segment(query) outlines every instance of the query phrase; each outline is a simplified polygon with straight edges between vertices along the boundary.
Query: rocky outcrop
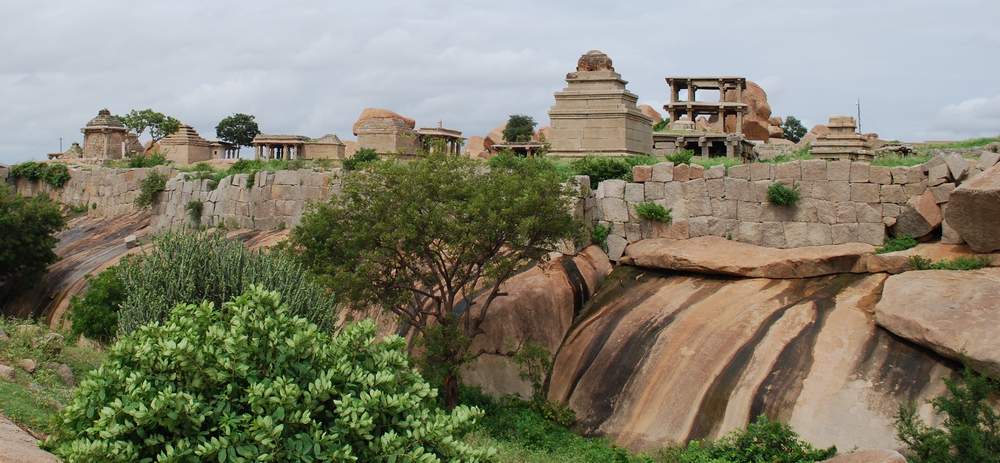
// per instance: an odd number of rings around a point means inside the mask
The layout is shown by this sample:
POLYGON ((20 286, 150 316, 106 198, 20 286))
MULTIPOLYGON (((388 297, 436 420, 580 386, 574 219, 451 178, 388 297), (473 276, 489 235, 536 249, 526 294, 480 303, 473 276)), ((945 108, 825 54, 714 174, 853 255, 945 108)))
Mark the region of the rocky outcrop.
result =
POLYGON ((890 277, 886 282, 882 297, 875 309, 876 323, 897 335, 933 350, 947 357, 958 360, 965 358, 973 367, 993 376, 1000 377, 1000 340, 995 333, 1000 323, 1000 269, 991 268, 973 271, 947 271, 939 270, 908 272, 890 277))
POLYGON ((642 104, 637 107, 642 113, 651 119, 654 125, 660 122, 662 122, 663 118, 661 114, 657 110, 651 106, 646 104, 642 104))
POLYGON ((869 244, 856 243, 788 249, 769 248, 725 239, 720 237, 707 236, 683 240, 659 239, 644 240, 629 245, 621 262, 642 267, 704 274, 770 278, 804 278, 842 273, 860 273, 869 271, 865 258, 874 254, 875 248, 869 244))
POLYGON ((906 205, 901 208, 901 213, 897 216, 893 231, 894 236, 908 236, 920 239, 939 229, 942 223, 942 211, 936 200, 932 190, 926 190, 923 194, 909 199, 906 205))
MULTIPOLYGON (((520 377, 521 370, 511 359, 518 349, 528 344, 533 344, 544 348, 554 356, 574 318, 611 270, 610 261, 600 248, 592 246, 575 256, 564 256, 531 268, 507 281, 501 288, 507 295, 497 299, 490 309, 490 316, 483 324, 485 334, 475 337, 471 352, 483 351, 487 352, 465 367, 462 374, 464 383, 481 387, 485 392, 495 395, 517 394, 528 399, 531 394, 530 384, 520 377)), ((473 304, 473 314, 478 313, 473 304)))
POLYGON ((962 184, 951 193, 945 212, 945 220, 972 249, 981 252, 991 252, 1000 249, 1000 163, 987 169, 977 176, 962 184))
MULTIPOLYGON (((688 276, 619 265, 573 325, 556 358, 550 381, 549 398, 567 404, 577 413, 579 429, 589 434, 608 436, 614 443, 634 449, 660 448, 667 443, 717 437, 744 426, 761 414, 788 423, 812 444, 842 448, 898 448, 892 420, 900 404, 914 402, 922 405, 945 390, 941 378, 953 374, 952 366, 931 352, 905 342, 876 326, 872 314, 886 276, 849 274, 801 279, 735 279, 723 277, 688 276)), ((935 422, 926 404, 920 410, 922 416, 935 422)))
POLYGON ((876 450, 860 450, 845 454, 826 460, 820 463, 906 463, 906 459, 896 451, 890 450, 874 449, 876 450))
POLYGON ((19 427, 4 416, 0 415, 0 462, 21 463, 58 463, 60 460, 48 452, 41 450, 38 446, 39 440, 19 427))

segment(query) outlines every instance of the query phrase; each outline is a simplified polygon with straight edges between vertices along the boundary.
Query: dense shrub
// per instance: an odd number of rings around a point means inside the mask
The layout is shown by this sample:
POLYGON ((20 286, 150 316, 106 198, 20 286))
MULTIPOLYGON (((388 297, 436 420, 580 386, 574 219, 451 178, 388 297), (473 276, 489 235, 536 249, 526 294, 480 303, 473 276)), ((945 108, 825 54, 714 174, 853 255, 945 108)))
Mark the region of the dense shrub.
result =
POLYGON ((118 324, 118 313, 125 296, 125 290, 121 280, 118 276, 117 267, 111 267, 89 280, 87 289, 82 295, 72 297, 70 304, 70 316, 73 332, 104 343, 113 341, 118 324))
POLYGON ((165 189, 166 185, 166 176, 157 172, 149 172, 147 176, 140 182, 140 192, 135 201, 135 205, 141 208, 148 207, 152 205, 157 194, 165 189))
POLYGON ((154 152, 147 155, 140 154, 132 157, 128 160, 128 167, 133 168, 149 168, 168 163, 166 157, 162 154, 158 152, 154 152))
POLYGON ((935 262, 923 256, 916 255, 910 257, 908 261, 910 268, 914 270, 975 270, 987 267, 991 265, 991 259, 986 256, 960 256, 953 259, 935 262))
POLYGON ((343 169, 349 171, 358 170, 369 164, 378 160, 378 156, 375 150, 370 148, 359 148, 354 155, 348 158, 343 161, 343 169))
POLYGON ((907 235, 903 235, 892 238, 886 240, 883 246, 878 248, 876 252, 880 254, 905 250, 915 247, 918 243, 915 239, 907 235))
POLYGON ((60 415, 58 429, 45 444, 67 462, 198 461, 481 461, 489 452, 471 447, 459 439, 483 413, 463 405, 448 413, 436 408, 435 391, 409 366, 405 340, 394 335, 377 342, 374 323, 367 321, 351 326, 333 338, 305 319, 291 315, 278 294, 255 287, 219 309, 211 303, 178 305, 165 324, 146 326, 114 344, 104 364, 82 382, 73 401, 60 415))
POLYGON ((223 235, 194 232, 175 232, 157 236, 151 250, 146 253, 127 257, 113 270, 107 270, 95 279, 113 288, 120 284, 121 291, 87 292, 74 303, 74 307, 87 307, 94 318, 115 319, 109 314, 117 313, 118 324, 109 329, 111 333, 130 332, 147 323, 165 320, 174 305, 187 301, 207 300, 219 304, 243 292, 252 284, 264 285, 277 291, 294 314, 304 317, 326 329, 331 328, 335 310, 334 297, 292 257, 282 251, 252 251, 245 248, 241 242, 226 239, 223 235))
POLYGON ((686 164, 690 164, 693 158, 694 152, 690 150, 686 150, 682 149, 675 152, 666 156, 666 159, 676 165, 686 164))
POLYGON ((60 188, 70 179, 70 174, 66 165, 59 163, 41 163, 33 161, 23 163, 12 166, 10 172, 10 176, 17 178, 22 178, 33 181, 42 181, 53 187, 60 188))
POLYGON ((671 216, 671 210, 666 208, 663 206, 654 202, 650 202, 646 201, 635 205, 636 214, 640 217, 644 219, 664 223, 670 223, 672 219, 671 216))
POLYGON ((671 122, 669 118, 664 118, 658 122, 653 124, 652 128, 654 132, 661 132, 667 130, 670 123, 671 122))
POLYGON ((597 224, 592 227, 591 233, 591 243, 598 245, 603 249, 607 250, 607 239, 611 231, 610 227, 606 226, 602 224, 597 224))
POLYGON ((620 179, 628 181, 632 180, 632 167, 639 165, 648 165, 656 163, 657 159, 650 156, 613 157, 593 156, 588 156, 571 162, 571 168, 576 175, 586 175, 590 177, 591 187, 596 189, 600 182, 610 179, 620 179))
POLYGON ((775 182, 768 187, 767 192, 768 201, 772 204, 780 206, 793 206, 797 204, 800 199, 800 193, 798 187, 790 187, 779 182, 775 182))
POLYGON ((807 132, 807 130, 796 117, 790 115, 786 117, 781 126, 784 138, 793 142, 798 143, 807 132))
POLYGON ((58 205, 44 195, 29 198, 18 195, 8 186, 0 182, 0 300, 4 299, 5 293, 31 284, 45 273, 47 267, 57 259, 54 249, 57 242, 55 235, 65 224, 65 220, 60 211, 58 205))
POLYGON ((187 203, 185 207, 190 221, 193 226, 199 225, 201 220, 203 209, 203 202, 196 200, 192 200, 187 203))
POLYGON ((1000 462, 1000 416, 990 403, 1000 396, 1000 383, 966 368, 959 379, 944 378, 948 393, 931 400, 935 412, 945 416, 942 428, 929 427, 918 417, 915 405, 911 404, 900 408, 896 418, 897 436, 907 447, 906 456, 911 463, 943 463, 960 462, 995 463, 1000 462))
POLYGON ((669 463, 801 463, 823 461, 837 454, 835 446, 825 449, 816 449, 806 442, 802 441, 790 427, 777 421, 773 421, 762 415, 745 430, 736 431, 715 442, 693 441, 686 447, 665 450, 658 461, 669 463))

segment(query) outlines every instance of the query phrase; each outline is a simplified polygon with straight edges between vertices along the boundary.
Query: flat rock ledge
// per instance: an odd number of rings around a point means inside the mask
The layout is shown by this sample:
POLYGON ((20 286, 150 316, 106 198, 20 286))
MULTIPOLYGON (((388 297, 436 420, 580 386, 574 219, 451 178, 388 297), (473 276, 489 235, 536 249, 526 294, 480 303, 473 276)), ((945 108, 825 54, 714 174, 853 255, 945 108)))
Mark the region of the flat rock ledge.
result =
POLYGON ((868 244, 854 243, 782 249, 758 246, 713 236, 705 236, 685 240, 657 239, 644 240, 629 245, 621 263, 642 267, 696 273, 771 279, 804 278, 843 273, 870 273, 883 272, 896 273, 905 270, 906 258, 885 260, 875 255, 875 247, 868 244))
POLYGON ((820 463, 906 463, 906 459, 900 454, 893 450, 888 450, 877 449, 873 450, 859 450, 847 454, 839 455, 833 458, 825 460, 820 463))
POLYGON ((38 447, 38 440, 23 430, 4 416, 0 415, 0 462, 35 463, 58 463, 59 461, 55 456, 43 450, 38 447))
POLYGON ((875 322, 894 334, 928 348, 948 358, 967 361, 974 368, 988 375, 1000 378, 1000 336, 996 336, 1000 321, 1000 268, 989 268, 971 271, 948 271, 944 270, 914 271, 892 276, 886 280, 881 299, 875 307, 875 322))

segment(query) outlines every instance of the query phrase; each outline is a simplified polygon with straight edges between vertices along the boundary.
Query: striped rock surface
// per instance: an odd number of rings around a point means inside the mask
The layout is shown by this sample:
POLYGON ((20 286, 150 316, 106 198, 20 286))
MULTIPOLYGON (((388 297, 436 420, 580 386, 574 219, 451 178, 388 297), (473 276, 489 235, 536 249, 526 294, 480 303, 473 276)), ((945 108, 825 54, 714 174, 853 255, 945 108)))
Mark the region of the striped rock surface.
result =
POLYGON ((744 426, 760 413, 790 423, 805 439, 819 446, 836 445, 840 448, 898 448, 892 421, 900 404, 913 401, 919 405, 922 416, 934 423, 927 400, 945 391, 942 378, 954 374, 954 366, 926 349, 901 340, 875 325, 872 313, 887 275, 847 274, 798 279, 745 279, 682 275, 622 265, 613 272, 569 332, 556 358, 550 382, 549 399, 567 403, 576 413, 584 433, 607 436, 617 444, 633 449, 653 449, 692 439, 714 438, 744 426))

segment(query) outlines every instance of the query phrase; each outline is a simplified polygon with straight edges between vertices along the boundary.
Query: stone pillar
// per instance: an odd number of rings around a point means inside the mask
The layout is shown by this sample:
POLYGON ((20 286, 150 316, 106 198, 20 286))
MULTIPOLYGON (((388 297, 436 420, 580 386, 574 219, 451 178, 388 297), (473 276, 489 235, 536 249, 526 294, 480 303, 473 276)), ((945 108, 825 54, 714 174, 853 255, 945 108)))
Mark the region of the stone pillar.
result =
POLYGON ((691 81, 692 80, 688 80, 688 85, 687 89, 688 93, 688 99, 687 97, 688 102, 692 102, 696 101, 695 98, 695 91, 696 93, 695 87, 691 81))
POLYGON ((710 155, 710 150, 711 142, 703 137, 699 139, 699 144, 701 153, 700 154, 707 159, 710 155))
POLYGON ((679 97, 679 89, 677 88, 676 83, 672 80, 667 83, 670 85, 671 91, 671 95, 670 93, 671 99, 671 103, 675 103, 678 101, 679 97))
POLYGON ((736 124, 736 133, 738 134, 742 134, 743 115, 743 111, 737 111, 736 118, 737 119, 736 124))
POLYGON ((725 112, 724 107, 720 105, 718 112, 718 131, 724 133, 725 131, 725 112))

